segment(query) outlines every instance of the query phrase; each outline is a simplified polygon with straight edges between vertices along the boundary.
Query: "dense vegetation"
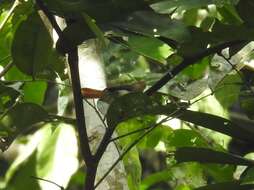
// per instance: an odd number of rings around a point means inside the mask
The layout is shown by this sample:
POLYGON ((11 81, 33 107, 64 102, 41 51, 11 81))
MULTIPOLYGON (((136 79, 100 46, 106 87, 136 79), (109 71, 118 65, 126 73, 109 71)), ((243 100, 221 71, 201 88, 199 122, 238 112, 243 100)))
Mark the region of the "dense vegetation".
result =
POLYGON ((254 189, 253 151, 254 135, 254 42, 254 2, 250 0, 119 0, 112 1, 105 0, 1 0, 0 5, 0 141, 0 189, 17 190, 29 189, 42 190, 59 188, 73 190, 82 189, 93 190, 114 167, 110 168, 101 179, 95 180, 98 165, 109 144, 114 142, 119 152, 115 164, 122 161, 124 166, 129 190, 157 189, 196 190, 240 190, 254 189), (95 39, 105 68, 109 88, 95 105, 90 105, 106 119, 101 118, 106 127, 102 140, 94 152, 89 146, 93 138, 87 133, 82 103, 86 98, 80 86, 78 64, 80 45, 91 39, 95 39), (66 27, 61 29, 56 21, 55 16, 65 19, 66 27), (123 95, 110 90, 122 88, 130 91, 123 95), (59 37, 57 41, 53 41, 53 28, 59 37), (106 106, 109 106, 106 113, 102 113, 106 106))

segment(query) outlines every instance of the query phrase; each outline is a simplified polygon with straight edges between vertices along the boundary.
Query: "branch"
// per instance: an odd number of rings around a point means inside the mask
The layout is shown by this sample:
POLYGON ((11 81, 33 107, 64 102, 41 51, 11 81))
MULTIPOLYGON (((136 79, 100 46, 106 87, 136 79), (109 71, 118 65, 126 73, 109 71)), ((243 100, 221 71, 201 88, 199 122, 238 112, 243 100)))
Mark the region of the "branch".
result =
POLYGON ((0 32, 2 30, 4 26, 7 22, 11 16, 15 9, 20 3, 19 0, 15 0, 15 1, 12 6, 8 13, 7 13, 6 17, 5 17, 0 25, 0 32))
POLYGON ((236 68, 234 64, 231 63, 230 59, 227 58, 221 53, 218 55, 221 56, 233 69, 239 76, 243 82, 245 86, 249 89, 253 96, 254 94, 254 92, 251 86, 248 81, 247 82, 245 78, 240 71, 236 68))
POLYGON ((39 180, 53 184, 58 187, 62 190, 64 190, 64 187, 59 185, 59 184, 56 183, 50 180, 45 179, 38 177, 34 176, 30 176, 30 177, 35 179, 38 180, 39 180))
MULTIPOLYGON (((84 109, 83 104, 83 100, 81 92, 81 88, 80 81, 78 64, 79 62, 78 52, 78 48, 77 47, 69 48, 69 44, 65 43, 64 45, 66 45, 68 49, 68 62, 70 70, 71 75, 71 79, 73 90, 74 103, 77 123, 77 130, 79 135, 79 139, 81 150, 82 155, 87 167, 87 173, 85 183, 85 189, 88 190, 93 190, 94 188, 94 184, 98 162, 94 162, 93 156, 89 145, 89 140, 86 128, 84 109)), ((52 26, 56 31, 60 38, 66 42, 66 40, 63 35, 63 34, 54 17, 50 12, 48 9, 41 0, 36 0, 36 2, 39 7, 47 17, 52 25, 52 26)))
POLYGON ((145 94, 150 95, 151 95, 161 88, 162 87, 168 82, 172 79, 183 70, 189 66, 194 64, 198 63, 199 60, 212 54, 219 52, 224 49, 228 47, 231 47, 239 44, 245 41, 241 41, 237 40, 237 41, 226 42, 217 46, 209 48, 199 53, 194 56, 190 57, 185 57, 182 63, 176 66, 172 71, 168 71, 163 77, 147 90, 146 89, 145 94))
POLYGON ((7 64, 1 72, 0 74, 0 78, 4 76, 14 65, 14 64, 11 60, 11 62, 7 64))
POLYGON ((118 136, 114 138, 110 139, 110 142, 113 142, 122 138, 135 134, 146 130, 152 128, 149 126, 147 127, 146 127, 132 131, 128 133, 118 136))
POLYGON ((36 3, 40 9, 41 9, 48 19, 54 29, 60 38, 64 36, 63 35, 62 31, 57 22, 55 18, 51 13, 49 10, 44 4, 42 0, 36 0, 36 3))
POLYGON ((146 131, 130 144, 126 149, 112 165, 108 170, 96 184, 95 187, 96 189, 99 185, 108 175, 114 168, 123 158, 130 150, 134 147, 147 135, 153 131, 156 127, 165 122, 171 117, 173 117, 173 115, 178 113, 181 110, 177 110, 174 112, 169 116, 157 123, 149 127, 150 128, 146 131))

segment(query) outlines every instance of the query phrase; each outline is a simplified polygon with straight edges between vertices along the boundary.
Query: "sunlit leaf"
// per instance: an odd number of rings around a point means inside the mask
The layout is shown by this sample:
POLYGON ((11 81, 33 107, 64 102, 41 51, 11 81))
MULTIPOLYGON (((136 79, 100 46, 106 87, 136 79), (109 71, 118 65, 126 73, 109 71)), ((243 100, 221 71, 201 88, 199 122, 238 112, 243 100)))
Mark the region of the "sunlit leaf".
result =
POLYGON ((131 50, 135 51, 140 54, 152 59, 160 63, 166 63, 166 58, 170 56, 173 52, 172 48, 171 48, 166 44, 159 40, 155 38, 152 38, 141 36, 130 35, 126 41, 127 46, 129 46, 131 50))
POLYGON ((207 142, 203 139, 202 138, 197 132, 191 130, 183 129, 177 129, 179 130, 174 130, 170 136, 168 136, 168 140, 167 142, 169 146, 172 146, 177 148, 180 147, 185 147, 187 146, 192 147, 190 146, 197 147, 206 147, 208 146, 207 142))
POLYGON ((26 83, 23 87, 24 98, 24 102, 28 102, 37 104, 41 105, 43 103, 44 99, 45 91, 46 93, 47 83, 45 82, 33 82, 29 83, 26 83))
POLYGON ((43 179, 47 179, 52 181, 62 186, 66 187, 71 177, 75 172, 78 168, 78 160, 77 155, 78 151, 77 142, 75 131, 72 127, 68 125, 60 124, 56 130, 55 126, 47 125, 37 132, 32 138, 30 142, 15 161, 8 172, 8 178, 7 189, 10 188, 14 190, 24 190, 31 187, 34 189, 39 190, 57 189, 58 187, 53 184, 42 181, 39 181, 30 177, 31 176, 39 177, 43 179), (66 148, 62 149, 63 144, 66 148), (69 139, 66 142, 66 136, 69 139), (65 167, 61 166, 65 165, 65 167))
MULTIPOLYGON (((62 186, 66 187, 70 178, 78 168, 78 146, 77 142, 76 133, 73 127, 69 125, 63 124, 59 124, 56 129, 52 131, 51 135, 47 138, 43 139, 37 149, 36 172, 38 177, 41 177, 46 179, 50 179, 56 183, 62 186), (65 140, 68 139, 68 141, 65 140)), ((44 182, 40 182, 41 190, 46 190, 53 186, 52 185, 44 182)))
POLYGON ((154 173, 150 175, 144 179, 142 181, 140 188, 140 190, 145 190, 152 186, 153 185, 159 182, 172 180, 173 176, 172 171, 168 170, 164 170, 166 171, 162 171, 155 173, 154 173))

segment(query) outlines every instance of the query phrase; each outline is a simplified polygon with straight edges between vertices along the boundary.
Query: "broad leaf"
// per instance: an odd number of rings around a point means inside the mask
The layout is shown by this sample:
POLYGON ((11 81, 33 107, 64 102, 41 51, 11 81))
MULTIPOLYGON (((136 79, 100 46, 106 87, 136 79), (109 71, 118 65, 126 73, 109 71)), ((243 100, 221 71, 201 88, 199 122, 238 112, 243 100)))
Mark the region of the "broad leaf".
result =
POLYGON ((240 96, 240 105, 241 107, 249 118, 252 120, 254 119, 254 100, 253 93, 251 92, 243 92, 240 96))
POLYGON ((207 6, 214 3, 214 0, 176 0, 172 1, 172 0, 170 1, 161 1, 157 3, 151 5, 152 8, 156 11, 160 13, 164 13, 168 14, 172 13, 172 12, 177 10, 179 11, 183 10, 187 10, 195 8, 200 8, 206 6, 207 6))
POLYGON ((15 139, 17 136, 26 130, 33 125, 46 120, 48 116, 47 112, 39 106, 35 104, 29 103, 25 103, 21 104, 18 104, 11 109, 3 116, 2 117, 0 123, 0 150, 5 151, 15 139))
MULTIPOLYGON (((38 176, 45 178, 50 179, 60 185, 66 187, 70 178, 73 174, 78 168, 78 146, 75 129, 72 126, 64 124, 59 124, 55 130, 52 130, 51 135, 47 138, 43 139, 37 149, 37 158, 36 171, 38 176), (64 144, 64 148, 62 147, 64 144), (65 140, 68 139, 68 141, 65 140)), ((49 185, 50 184, 40 183, 41 189, 43 190, 47 190, 49 185)))
POLYGON ((223 106, 227 108, 237 101, 240 93, 240 90, 242 81, 239 75, 237 74, 233 75, 229 75, 224 78, 216 87, 215 92, 215 96, 223 106))
POLYGON ((140 190, 145 190, 149 188, 150 187, 155 184, 163 181, 168 182, 166 181, 173 180, 171 179, 175 176, 173 176, 172 171, 168 170, 163 170, 165 171, 159 171, 161 172, 154 173, 148 176, 144 179, 142 181, 140 186, 140 190))
POLYGON ((178 108, 174 105, 170 104, 165 106, 161 105, 150 97, 146 96, 145 94, 139 93, 131 93, 124 96, 117 98, 110 106, 107 113, 107 121, 109 126, 114 128, 121 122, 131 118, 140 116, 149 115, 166 115, 178 118, 181 120, 193 123, 193 124, 207 128, 236 138, 253 142, 253 131, 250 129, 246 129, 235 124, 229 120, 215 115, 199 112, 182 109, 178 108))
POLYGON ((226 182, 220 183, 209 185, 194 189, 195 190, 224 190, 228 189, 233 190, 249 190, 254 188, 254 185, 252 184, 241 184, 241 182, 239 181, 229 181, 231 182, 226 182))
POLYGON ((173 52, 172 48, 158 39, 142 36, 133 35, 129 35, 126 40, 123 40, 122 42, 127 45, 130 49, 136 52, 160 63, 166 63, 166 58, 170 56, 173 52))
POLYGON ((123 161, 125 169, 127 175, 128 185, 130 189, 135 190, 139 190, 138 187, 140 183, 141 180, 142 168, 139 157, 139 153, 137 149, 138 148, 133 148, 133 149, 129 151, 125 157, 124 156, 123 161))
POLYGON ((127 22, 117 23, 115 25, 120 28, 128 31, 138 33, 152 37, 166 38, 166 39, 175 41, 176 42, 181 43, 186 41, 190 39, 190 34, 186 26, 181 22, 176 20, 172 20, 168 17, 164 15, 157 14, 153 12, 144 11, 140 11, 135 13, 131 15, 127 22))
POLYGON ((21 190, 32 188, 36 190, 40 190, 57 189, 58 187, 50 183, 44 182, 37 182, 39 181, 30 177, 31 176, 39 177, 45 179, 49 179, 58 184, 62 186, 66 187, 71 177, 75 172, 78 168, 78 157, 77 159, 78 150, 77 141, 74 128, 72 126, 61 124, 57 126, 47 125, 34 134, 25 148, 15 160, 11 166, 7 173, 7 184, 6 189, 21 190), (63 144, 66 148, 62 149, 63 144), (64 165, 66 167, 61 167, 64 165), (65 139, 68 138, 68 141, 65 139))
POLYGON ((20 92, 13 88, 9 86, 3 85, 5 84, 0 83, 0 111, 3 112, 7 109, 8 109, 15 104, 16 100, 20 94, 20 92))
POLYGON ((211 163, 228 164, 239 165, 252 166, 254 165, 254 161, 253 160, 249 160, 239 156, 224 152, 215 151, 211 149, 202 148, 186 147, 181 147, 183 148, 178 148, 174 153, 175 158, 179 163, 184 162, 192 162, 194 161, 202 163, 211 163))
POLYGON ((44 100, 44 96, 47 88, 47 83, 45 82, 36 82, 36 81, 34 82, 26 83, 23 87, 24 98, 24 102, 28 102, 37 104, 41 105, 42 104, 44 100))
POLYGON ((167 142, 168 146, 179 148, 180 147, 187 147, 185 146, 192 147, 208 147, 208 145, 206 141, 196 132, 192 130, 183 129, 173 130, 172 134, 167 137, 167 142))
POLYGON ((252 27, 254 26, 254 22, 252 18, 253 18, 254 14, 254 2, 251 0, 240 0, 236 7, 239 14, 244 21, 247 26, 252 27))
POLYGON ((47 30, 40 17, 35 11, 29 16, 27 20, 20 24, 15 34, 14 40, 12 46, 12 55, 14 64, 18 67, 18 69, 25 73, 25 74, 35 76, 39 73, 43 71, 48 63, 48 59, 53 43, 49 33, 47 30))

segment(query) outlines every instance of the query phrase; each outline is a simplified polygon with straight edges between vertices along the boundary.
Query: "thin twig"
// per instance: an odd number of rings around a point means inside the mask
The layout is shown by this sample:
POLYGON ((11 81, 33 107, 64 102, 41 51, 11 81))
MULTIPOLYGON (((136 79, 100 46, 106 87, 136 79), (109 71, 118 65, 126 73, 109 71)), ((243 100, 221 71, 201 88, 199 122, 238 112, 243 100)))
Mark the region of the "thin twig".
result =
POLYGON ((95 105, 91 105, 93 104, 86 99, 84 97, 83 100, 90 106, 91 106, 96 113, 103 124, 103 125, 105 128, 106 130, 108 128, 105 122, 105 121, 98 110, 95 105))
POLYGON ((200 138, 202 138, 207 144, 209 146, 212 148, 214 148, 213 144, 214 144, 213 140, 211 139, 209 139, 203 135, 199 128, 197 128, 193 126, 189 123, 185 121, 183 121, 185 124, 186 125, 192 130, 199 134, 200 138))
POLYGON ((15 1, 12 6, 10 10, 8 12, 6 16, 3 20, 1 24, 0 25, 0 32, 4 27, 5 25, 8 21, 15 9, 20 3, 19 0, 15 0, 15 1))
POLYGON ((0 82, 7 84, 12 83, 18 83, 16 82, 26 83, 41 82, 45 82, 53 84, 60 86, 64 86, 67 87, 72 88, 72 86, 67 84, 54 81, 45 79, 35 79, 37 78, 30 80, 12 80, 8 81, 4 80, 0 80, 0 82))
POLYGON ((30 176, 30 177, 35 179, 38 180, 44 181, 52 184, 58 187, 62 190, 64 190, 64 187, 59 185, 59 184, 56 183, 50 180, 45 179, 38 177, 34 176, 30 176))
POLYGON ((14 64, 12 61, 8 63, 1 72, 0 74, 0 78, 4 76, 14 65, 14 64))
MULTIPOLYGON (((98 116, 100 120, 103 124, 104 128, 107 130, 108 127, 106 123, 105 124, 105 120, 102 116, 98 110, 95 105, 94 98, 93 101, 94 105, 93 105, 86 99, 84 99, 88 105, 92 107, 98 116)), ((114 144, 116 148, 119 155, 120 155, 120 151, 115 141, 114 144)))
POLYGON ((9 55, 5 57, 0 60, 0 64, 6 60, 12 57, 10 56, 12 55, 9 55))
POLYGON ((132 131, 128 133, 124 134, 114 138, 110 139, 110 142, 113 142, 122 138, 135 134, 141 132, 150 128, 152 128, 150 126, 148 127, 146 127, 132 131))
POLYGON ((58 35, 59 37, 63 38, 63 34, 61 29, 58 24, 55 18, 51 13, 48 8, 47 8, 42 0, 36 0, 36 3, 38 6, 43 12, 46 16, 50 22, 52 26, 58 35))
POLYGON ((226 61, 239 76, 245 85, 250 91, 254 96, 254 91, 250 85, 246 80, 244 76, 242 74, 235 66, 235 65, 232 64, 230 60, 231 59, 226 58, 222 53, 218 54, 223 58, 225 59, 223 60, 227 60, 226 61))
POLYGON ((48 115, 50 120, 58 120, 63 121, 70 124, 75 124, 76 123, 76 119, 62 116, 51 114, 48 115))
POLYGON ((161 88, 162 87, 168 82, 172 79, 178 74, 190 65, 197 64, 199 60, 212 54, 217 53, 224 49, 228 47, 231 47, 243 42, 238 40, 239 41, 234 41, 228 42, 218 45, 214 47, 209 48, 191 57, 185 57, 181 64, 177 65, 172 71, 168 71, 165 75, 152 86, 144 92, 148 95, 151 95, 161 88))
MULTIPOLYGON (((156 127, 169 120, 170 116, 171 117, 174 117, 172 116, 181 110, 175 110, 175 111, 165 118, 159 122, 150 127, 150 129, 145 132, 129 145, 126 149, 112 165, 108 170, 96 184, 95 187, 96 189, 99 185, 108 175, 114 168, 123 158, 131 149, 139 143, 142 139, 156 128, 156 127)), ((174 118, 170 118, 172 119, 174 118)))

